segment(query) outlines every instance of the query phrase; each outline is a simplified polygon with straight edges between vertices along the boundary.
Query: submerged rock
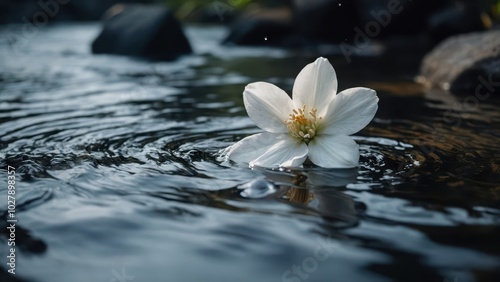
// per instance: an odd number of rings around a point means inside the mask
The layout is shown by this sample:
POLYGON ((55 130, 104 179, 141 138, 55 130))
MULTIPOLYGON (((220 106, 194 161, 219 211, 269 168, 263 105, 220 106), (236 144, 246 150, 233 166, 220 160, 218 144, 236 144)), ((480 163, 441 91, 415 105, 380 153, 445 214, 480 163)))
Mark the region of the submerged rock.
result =
POLYGON ((494 89, 500 89, 500 30, 491 30, 491 31, 472 33, 451 37, 445 40, 424 57, 421 67, 421 77, 423 82, 431 87, 437 87, 450 90, 453 92, 489 91, 494 93, 494 89))
POLYGON ((181 55, 191 53, 192 49, 183 31, 179 22, 171 11, 162 6, 130 5, 115 5, 109 9, 107 13, 108 17, 105 21, 103 29, 99 35, 92 44, 92 52, 97 54, 102 53, 145 57, 153 59, 164 60, 171 60, 176 58, 181 55))

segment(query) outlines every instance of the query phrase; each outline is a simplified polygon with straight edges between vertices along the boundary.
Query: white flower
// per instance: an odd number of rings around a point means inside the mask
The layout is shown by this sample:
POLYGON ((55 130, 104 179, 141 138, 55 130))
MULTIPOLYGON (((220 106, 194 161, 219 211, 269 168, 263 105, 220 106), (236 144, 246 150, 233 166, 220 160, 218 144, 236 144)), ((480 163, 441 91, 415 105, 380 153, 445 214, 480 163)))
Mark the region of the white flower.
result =
POLYGON ((248 163, 252 166, 271 167, 291 167, 300 166, 308 157, 316 166, 331 168, 345 168, 358 166, 359 157, 359 147, 353 139, 348 136, 361 130, 373 119, 378 107, 378 98, 374 90, 360 87, 347 89, 337 94, 337 80, 335 71, 326 58, 319 58, 313 63, 309 64, 298 74, 293 87, 293 100, 283 90, 272 84, 264 82, 258 82, 247 85, 243 94, 246 111, 255 124, 266 132, 249 136, 224 150, 225 158, 238 162, 248 163))

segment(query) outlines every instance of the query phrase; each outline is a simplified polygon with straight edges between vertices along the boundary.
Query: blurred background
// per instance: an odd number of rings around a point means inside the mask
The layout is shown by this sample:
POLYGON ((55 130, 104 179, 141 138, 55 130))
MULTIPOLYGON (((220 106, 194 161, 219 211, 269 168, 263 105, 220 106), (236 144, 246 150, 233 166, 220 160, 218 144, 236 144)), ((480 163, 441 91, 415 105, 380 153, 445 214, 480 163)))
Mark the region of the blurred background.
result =
MULTIPOLYGON (((303 40, 313 40, 317 42, 335 42, 352 41, 354 34, 353 27, 363 26, 374 19, 373 15, 385 8, 390 1, 380 0, 358 0, 350 1, 316 0, 309 1, 295 0, 256 1, 244 0, 216 0, 212 1, 194 0, 183 1, 179 0, 159 1, 150 0, 132 1, 117 1, 107 0, 99 1, 67 0, 41 1, 33 0, 11 1, 3 0, 0 4, 0 23, 18 23, 24 18, 29 22, 37 21, 36 14, 43 7, 53 11, 56 7, 58 12, 48 16, 48 22, 94 21, 102 19, 107 9, 118 3, 127 4, 153 4, 168 7, 174 11, 178 19, 187 22, 220 24, 229 25, 239 20, 246 19, 246 27, 239 27, 239 33, 264 30, 277 33, 269 37, 273 41, 265 42, 255 40, 245 44, 290 44, 294 46, 304 44, 303 40)), ((439 0, 430 2, 401 0, 393 2, 403 11, 392 15, 391 24, 383 28, 377 38, 398 34, 403 35, 428 34, 435 43, 450 35, 467 32, 490 29, 498 19, 500 11, 499 2, 494 0, 439 0)))

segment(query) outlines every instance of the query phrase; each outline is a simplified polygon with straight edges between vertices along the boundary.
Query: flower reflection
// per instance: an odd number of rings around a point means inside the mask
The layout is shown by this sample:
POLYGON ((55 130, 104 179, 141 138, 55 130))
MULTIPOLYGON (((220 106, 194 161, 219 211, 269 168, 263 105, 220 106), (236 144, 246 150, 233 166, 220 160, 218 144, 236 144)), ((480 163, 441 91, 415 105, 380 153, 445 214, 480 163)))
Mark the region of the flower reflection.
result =
POLYGON ((297 203, 308 204, 315 198, 314 193, 306 189, 295 188, 291 188, 287 191, 286 195, 287 199, 291 202, 297 203))
POLYGON ((263 176, 240 186, 241 191, 241 196, 248 198, 278 198, 289 202, 293 205, 301 209, 305 206, 308 214, 310 211, 316 212, 325 218, 341 221, 350 225, 358 222, 358 213, 354 200, 348 195, 341 191, 348 184, 356 182, 357 173, 357 169, 325 169, 317 168, 294 170, 279 170, 257 169, 263 176))

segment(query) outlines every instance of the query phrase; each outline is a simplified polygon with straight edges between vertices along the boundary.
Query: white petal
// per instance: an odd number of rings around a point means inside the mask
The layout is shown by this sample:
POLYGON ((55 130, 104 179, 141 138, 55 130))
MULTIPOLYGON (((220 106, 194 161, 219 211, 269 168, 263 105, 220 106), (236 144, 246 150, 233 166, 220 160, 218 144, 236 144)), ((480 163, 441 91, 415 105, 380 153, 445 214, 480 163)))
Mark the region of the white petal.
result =
POLYGON ((338 93, 330 104, 324 117, 322 133, 326 134, 337 135, 335 134, 350 135, 359 131, 369 124, 377 112, 379 99, 378 98, 375 91, 367 88, 358 87, 356 88, 351 88, 338 93))
POLYGON ((316 136, 308 145, 309 149, 309 159, 316 165, 327 168, 349 168, 358 166, 359 156, 359 147, 351 137, 344 135, 328 136, 330 135, 316 136))
POLYGON ((301 141, 293 138, 286 134, 282 134, 278 136, 279 141, 271 147, 263 154, 256 159, 250 162, 250 166, 273 167, 295 167, 299 166, 304 162, 307 157, 308 151, 308 147, 301 141))
POLYGON ((272 84, 264 82, 256 82, 246 86, 243 96, 245 107, 248 114, 255 124, 264 130, 274 133, 283 133, 288 132, 285 121, 293 111, 292 102, 289 96, 282 90, 278 87, 272 84))
POLYGON ((278 134, 265 132, 263 133, 255 134, 247 137, 243 139, 231 146, 225 149, 222 154, 228 159, 238 162, 250 163, 252 161, 256 159, 263 154, 279 141, 278 134))
POLYGON ((308 150, 305 144, 292 138, 287 134, 276 134, 265 132, 246 137, 233 145, 225 149, 223 153, 226 157, 228 159, 238 162, 248 163, 252 166, 272 167, 276 167, 280 166, 285 167, 293 167, 301 165, 307 157, 308 150))
POLYGON ((318 114, 322 115, 326 109, 330 101, 335 95, 337 91, 337 77, 334 69, 327 59, 320 57, 314 62, 304 67, 298 75, 293 86, 293 100, 295 108, 300 108, 305 104, 310 110, 312 106, 318 110, 318 114))

